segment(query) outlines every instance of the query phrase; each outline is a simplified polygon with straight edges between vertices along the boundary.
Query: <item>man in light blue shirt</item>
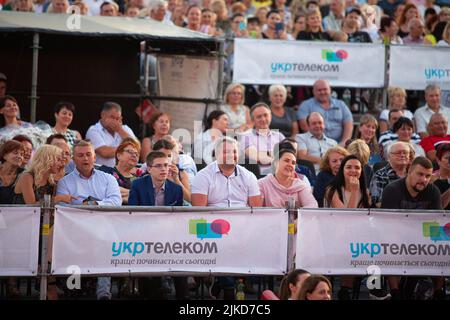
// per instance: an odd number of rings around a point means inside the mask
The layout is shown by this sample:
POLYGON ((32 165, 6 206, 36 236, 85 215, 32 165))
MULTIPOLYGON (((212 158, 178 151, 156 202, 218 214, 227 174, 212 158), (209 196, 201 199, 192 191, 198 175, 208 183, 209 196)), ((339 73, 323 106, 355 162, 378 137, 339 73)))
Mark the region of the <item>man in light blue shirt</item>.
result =
POLYGON ((352 138, 353 124, 353 117, 350 110, 342 100, 335 99, 331 97, 331 88, 327 80, 318 80, 314 83, 313 90, 314 97, 302 102, 297 112, 297 119, 299 122, 299 126, 303 132, 308 132, 309 128, 306 119, 311 112, 319 112, 323 117, 325 121, 325 135, 330 138, 338 142, 341 146, 345 146, 345 142, 352 138))
MULTIPOLYGON (((71 195, 74 199, 70 204, 78 205, 82 204, 87 205, 118 206, 122 206, 122 198, 120 192, 119 186, 115 178, 111 175, 94 169, 95 155, 94 148, 90 142, 83 140, 73 146, 73 158, 75 165, 74 171, 66 176, 58 182, 57 191, 57 195, 71 195)), ((111 299, 111 277, 99 277, 97 285, 97 299, 111 299)))

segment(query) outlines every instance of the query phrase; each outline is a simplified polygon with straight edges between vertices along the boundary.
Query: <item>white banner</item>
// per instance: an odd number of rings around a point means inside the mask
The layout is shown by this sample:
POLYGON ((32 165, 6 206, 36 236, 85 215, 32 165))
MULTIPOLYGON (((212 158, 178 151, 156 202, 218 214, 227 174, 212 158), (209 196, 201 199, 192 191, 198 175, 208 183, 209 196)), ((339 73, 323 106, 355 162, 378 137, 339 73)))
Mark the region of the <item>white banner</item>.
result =
POLYGON ((37 276, 39 243, 40 211, 40 207, 0 207, 0 276, 37 276))
POLYGON ((279 83, 287 85, 312 85, 317 79, 327 79, 332 86, 378 88, 384 86, 385 74, 385 50, 383 45, 346 43, 316 42, 244 39, 235 39, 235 49, 233 81, 242 83, 259 84, 270 84, 279 83))
POLYGON ((390 62, 389 85, 401 87, 408 90, 424 90, 428 84, 437 84, 444 90, 450 90, 450 47, 426 46, 391 46, 390 51, 390 62))
POLYGON ((333 211, 301 209, 299 213, 298 226, 296 267, 305 269, 312 273, 345 275, 350 274, 361 275, 377 273, 377 266, 381 275, 450 275, 450 216, 441 213, 383 212, 371 211, 369 216, 367 211, 333 211))
POLYGON ((55 220, 52 267, 52 274, 68 274, 68 267, 72 265, 78 266, 83 274, 151 273, 155 272, 186 272, 262 274, 282 275, 286 269, 287 236, 288 228, 288 216, 283 209, 244 211, 195 212, 137 212, 91 211, 67 207, 57 207, 55 220))

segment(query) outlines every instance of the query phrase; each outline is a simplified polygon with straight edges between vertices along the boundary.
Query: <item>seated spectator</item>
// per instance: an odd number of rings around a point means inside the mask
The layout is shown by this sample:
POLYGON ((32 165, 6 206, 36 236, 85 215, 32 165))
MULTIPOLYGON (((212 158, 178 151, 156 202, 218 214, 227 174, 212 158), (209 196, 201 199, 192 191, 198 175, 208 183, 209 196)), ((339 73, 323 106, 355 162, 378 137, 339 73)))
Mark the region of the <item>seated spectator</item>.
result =
POLYGON ((104 166, 114 167, 116 151, 122 140, 128 137, 136 138, 132 130, 127 125, 123 125, 122 120, 122 109, 120 105, 114 102, 106 102, 103 106, 100 120, 94 125, 90 126, 86 134, 86 139, 90 140, 95 149, 96 155, 96 163, 100 165, 106 165, 104 166))
POLYGON ((296 40, 305 40, 310 41, 314 40, 319 41, 331 41, 331 37, 327 32, 323 32, 322 23, 322 16, 319 10, 312 9, 314 10, 307 10, 305 14, 306 18, 306 30, 299 33, 296 40))
POLYGON ((3 116, 3 121, 0 122, 0 134, 6 134, 16 129, 21 128, 27 128, 32 126, 31 123, 20 120, 20 110, 16 99, 12 96, 6 95, 0 101, 0 112, 3 116))
POLYGON ((447 22, 444 30, 442 35, 442 39, 436 44, 439 46, 450 46, 450 21, 448 22, 447 22))
POLYGON ((338 142, 342 146, 344 146, 346 141, 352 137, 353 125, 353 117, 347 105, 341 100, 335 99, 331 97, 331 88, 327 80, 318 80, 314 83, 313 90, 314 97, 302 102, 297 112, 297 119, 299 122, 299 126, 302 131, 305 132, 309 131, 308 125, 306 121, 307 116, 312 112, 316 111, 322 114, 325 120, 325 135, 330 138, 338 142))
POLYGON ((113 176, 116 180, 119 186, 123 204, 127 204, 132 183, 139 175, 136 171, 136 166, 137 166, 140 153, 140 143, 133 138, 125 138, 116 149, 116 164, 114 167, 102 166, 98 169, 113 176))
POLYGON ((291 37, 296 40, 300 32, 305 31, 306 31, 306 19, 304 13, 302 13, 295 17, 295 18, 291 34, 291 37))
POLYGON ((260 6, 262 7, 258 7, 255 12, 255 15, 258 19, 260 28, 262 29, 265 27, 267 27, 267 15, 270 10, 269 11, 269 7, 265 6, 260 6))
POLYGON ((243 167, 237 164, 239 155, 238 146, 236 141, 228 137, 222 137, 217 143, 215 148, 216 160, 198 173, 194 179, 192 187, 192 206, 199 206, 236 207, 244 207, 249 206, 254 207, 258 207, 262 204, 259 187, 255 176, 249 171, 243 167), (222 188, 225 184, 229 188, 222 188))
POLYGON ((372 41, 370 42, 378 42, 380 37, 378 27, 380 21, 381 13, 380 8, 376 4, 376 0, 375 1, 375 5, 367 4, 363 4, 361 7, 362 16, 364 21, 363 26, 361 30, 368 33, 372 41))
MULTIPOLYGON (((442 210, 441 194, 438 188, 430 182, 432 174, 433 166, 431 162, 426 157, 417 157, 412 163, 410 168, 406 177, 390 183, 384 190, 382 199, 381 208, 392 209, 425 210, 442 210)), ((406 292, 402 293, 399 289, 400 277, 388 277, 389 287, 390 285, 392 299, 412 299, 412 296, 408 297, 406 292)), ((432 277, 434 285, 434 290, 433 299, 440 300, 445 300, 445 294, 443 290, 444 282, 444 277, 432 277)))
MULTIPOLYGON (((72 155, 70 145, 69 147, 68 143, 63 140, 54 139, 54 140, 47 144, 53 145, 58 147, 63 151, 62 156, 62 160, 65 167, 64 168, 64 175, 66 175, 70 173, 75 169, 75 165, 72 159, 72 155)), ((59 177, 57 178, 63 178, 61 177, 63 176, 59 177)), ((58 181, 61 179, 57 179, 58 181)))
POLYGON ((22 135, 18 135, 11 139, 21 143, 23 147, 23 161, 21 166, 22 168, 26 168, 29 164, 33 156, 34 147, 32 141, 28 136, 22 135))
POLYGON ((204 163, 209 164, 214 161, 213 157, 214 143, 225 134, 228 126, 228 118, 227 114, 223 111, 219 110, 213 110, 208 116, 206 123, 205 130, 198 136, 194 142, 194 148, 195 158, 197 159, 201 158, 204 163))
POLYGON ((441 193, 441 197, 442 207, 446 210, 450 210, 450 193, 449 189, 450 185, 450 144, 442 144, 437 148, 436 157, 436 161, 439 166, 439 170, 434 172, 431 180, 434 181, 434 185, 438 187, 441 193))
POLYGON ((410 110, 407 109, 406 104, 406 92, 403 88, 397 87, 388 87, 388 98, 389 104, 388 109, 383 109, 379 117, 379 125, 381 134, 388 130, 393 124, 389 125, 389 112, 394 109, 400 110, 403 112, 403 116, 413 120, 413 115, 410 110))
POLYGON ((125 12, 125 16, 131 18, 138 18, 140 13, 140 11, 138 7, 132 6, 133 7, 128 6, 125 12))
POLYGON ((366 186, 369 186, 373 173, 372 167, 369 165, 370 153, 370 149, 366 142, 360 139, 356 139, 351 142, 346 148, 349 153, 356 156, 361 163, 363 167, 364 174, 366 181, 366 186))
POLYGON ((67 14, 67 12, 70 6, 68 0, 51 0, 51 2, 47 9, 46 13, 59 14, 67 14))
MULTIPOLYGON (((355 155, 349 155, 343 159, 339 170, 335 178, 328 187, 325 195, 324 206, 332 208, 370 208, 371 204, 370 194, 367 188, 362 164, 355 155)), ((341 286, 338 295, 338 300, 351 300, 350 295, 350 291, 356 279, 356 276, 341 276, 341 286)))
POLYGON ((119 12, 119 8, 117 4, 115 2, 111 1, 112 2, 106 1, 102 3, 100 7, 100 16, 106 16, 113 17, 117 17, 119 12))
POLYGON ((201 26, 200 31, 203 33, 208 34, 212 36, 219 36, 223 35, 223 34, 222 30, 216 28, 216 25, 217 15, 208 8, 203 8, 201 12, 201 26))
POLYGON ((290 271, 287 275, 283 277, 280 286, 279 296, 280 300, 296 300, 301 289, 303 282, 312 275, 310 273, 302 269, 295 269, 290 271))
POLYGON ((402 39, 398 34, 399 29, 397 24, 395 20, 391 17, 389 17, 385 16, 381 18, 380 23, 380 42, 386 45, 393 44, 403 44, 403 40, 402 39))
POLYGON ((332 286, 330 281, 326 277, 319 275, 312 275, 306 279, 303 283, 296 300, 332 300, 332 286))
POLYGON ((230 37, 233 38, 248 38, 249 36, 248 31, 246 27, 246 20, 245 16, 241 13, 235 13, 231 18, 231 32, 230 37))
POLYGON ((296 139, 298 146, 298 157, 313 163, 317 174, 319 173, 321 160, 323 156, 327 151, 329 149, 337 145, 337 142, 325 136, 324 132, 325 130, 325 125, 323 117, 320 112, 312 112, 307 116, 306 121, 308 126, 309 132, 301 134, 297 134, 296 139))
POLYGON ((24 170, 22 167, 23 159, 23 147, 21 143, 13 140, 9 140, 4 143, 0 146, 0 204, 13 204, 14 200, 14 189, 18 180, 19 176, 24 170))
POLYGON ((357 43, 371 43, 372 41, 368 33, 364 31, 360 31, 362 18, 362 14, 360 10, 356 8, 352 8, 347 12, 344 20, 342 26, 341 31, 345 32, 348 36, 348 42, 357 43))
POLYGON ((276 155, 275 166, 275 170, 274 174, 270 174, 258 181, 259 186, 264 207, 285 207, 291 197, 295 198, 296 207, 318 208, 317 202, 313 196, 310 187, 297 177, 295 172, 296 160, 295 150, 283 149, 276 155))
MULTIPOLYGON (((427 127, 430 121, 432 114, 436 113, 440 113, 444 115, 448 119, 450 116, 450 108, 441 105, 441 91, 439 86, 431 84, 425 88, 425 95, 426 105, 420 108, 415 111, 414 116, 416 127, 417 133, 423 138, 427 136, 427 127)), ((450 131, 446 132, 450 134, 450 131)))
POLYGON ((284 139, 284 135, 276 131, 270 130, 269 125, 271 122, 271 112, 269 107, 263 103, 257 103, 252 107, 250 112, 252 120, 255 125, 255 129, 251 132, 241 136, 241 143, 245 152, 245 156, 249 159, 251 163, 258 163, 259 165, 261 175, 267 175, 270 171, 270 165, 274 159, 272 153, 274 145, 284 139))
POLYGON ((364 114, 360 119, 360 123, 358 129, 357 138, 362 140, 369 146, 370 150, 370 157, 368 163, 371 166, 378 162, 382 161, 382 157, 380 155, 379 148, 376 136, 376 132, 378 128, 378 123, 375 117, 370 114, 364 114))
POLYGON ((154 112, 150 118, 148 125, 149 131, 148 136, 142 140, 141 161, 145 161, 147 154, 152 151, 153 145, 158 141, 164 138, 164 136, 168 135, 170 130, 171 125, 169 115, 165 113, 161 112, 154 112))
MULTIPOLYGON (((425 152, 421 146, 417 143, 412 140, 413 132, 414 128, 413 127, 413 122, 408 118, 404 117, 400 117, 394 124, 393 129, 393 133, 397 135, 398 139, 396 141, 401 141, 409 144, 413 147, 415 152, 415 156, 426 156, 425 152)), ((391 142, 386 143, 386 149, 387 147, 395 141, 389 141, 391 142)))
POLYGON ((262 39, 270 39, 277 40, 275 39, 285 40, 289 40, 288 36, 289 36, 286 32, 285 25, 281 16, 280 11, 272 9, 268 12, 266 17, 267 19, 267 29, 262 31, 262 39))
POLYGON ((378 207, 381 205, 383 191, 386 186, 390 183, 406 176, 408 167, 410 163, 410 148, 408 144, 398 141, 389 146, 387 150, 388 158, 387 156, 388 164, 382 168, 374 172, 369 189, 373 204, 378 207))
POLYGON ((339 146, 335 146, 327 150, 322 160, 320 167, 320 171, 317 176, 316 183, 314 187, 313 194, 317 201, 319 205, 319 207, 323 207, 325 194, 326 189, 337 174, 339 170, 343 158, 350 154, 347 150, 339 146))
POLYGON ((342 23, 344 19, 345 15, 345 0, 332 0, 330 3, 330 11, 328 15, 323 19, 323 23, 325 31, 340 31, 342 26, 342 23))
POLYGON ((229 128, 234 130, 236 132, 244 132, 254 127, 250 115, 250 111, 248 107, 244 105, 245 93, 245 87, 238 83, 233 83, 228 85, 226 89, 224 94, 225 104, 219 108, 226 113, 228 117, 228 122, 229 128))
POLYGON ((409 23, 412 19, 417 18, 419 18, 419 12, 416 5, 412 3, 407 3, 404 8, 398 20, 399 31, 398 35, 403 39, 409 34, 409 23))
POLYGON ((271 111, 272 119, 270 123, 270 129, 274 130, 278 130, 286 137, 295 137, 295 135, 299 133, 298 124, 296 120, 295 112, 293 108, 287 107, 285 105, 287 97, 287 91, 284 85, 271 85, 268 90, 269 94, 270 106, 271 111))
MULTIPOLYGON (((118 183, 115 178, 111 175, 95 169, 94 170, 95 154, 94 146, 88 141, 82 140, 74 145, 73 152, 73 158, 76 167, 73 172, 64 177, 58 183, 57 190, 57 194, 71 198, 70 204, 81 205, 122 206, 122 199, 118 183)), ((101 300, 106 299, 111 300, 111 277, 99 277, 97 283, 97 299, 101 300)))
POLYGON ((162 22, 169 25, 173 25, 173 23, 169 20, 165 19, 166 17, 167 7, 168 5, 166 1, 162 0, 151 0, 149 3, 148 7, 149 13, 149 17, 154 20, 160 22, 162 22))
POLYGON ((31 0, 16 0, 14 1, 13 2, 13 11, 24 12, 34 12, 35 10, 34 11, 33 1, 31 0))
POLYGON ((182 188, 183 192, 183 197, 185 201, 190 202, 191 200, 191 196, 189 178, 186 172, 180 169, 178 165, 179 150, 176 141, 170 141, 167 139, 161 139, 155 143, 153 150, 162 152, 166 154, 170 161, 169 162, 168 174, 167 179, 172 182, 178 185, 182 188))
POLYGON ((423 45, 424 43, 424 28, 425 28, 424 24, 422 20, 418 18, 412 18, 408 23, 409 34, 405 37, 403 39, 403 44, 408 45, 423 45))
POLYGON ((420 143, 421 146, 426 153, 426 157, 434 162, 436 153, 437 146, 443 143, 450 143, 450 134, 448 134, 448 120, 446 116, 442 114, 438 113, 434 113, 431 117, 428 126, 428 136, 423 139, 420 143))
POLYGON ((196 5, 191 5, 188 9, 186 14, 187 16, 187 23, 186 28, 193 31, 200 32, 201 28, 201 8, 196 5))
POLYGON ((73 14, 79 12, 79 14, 85 16, 89 15, 89 7, 84 0, 76 0, 72 2, 72 6, 69 7, 69 12, 73 14))
POLYGON ((72 122, 75 110, 75 106, 69 102, 58 102, 55 107, 55 125, 52 132, 62 134, 66 138, 66 142, 72 147, 76 140, 80 140, 82 139, 81 135, 78 131, 69 129, 72 122))

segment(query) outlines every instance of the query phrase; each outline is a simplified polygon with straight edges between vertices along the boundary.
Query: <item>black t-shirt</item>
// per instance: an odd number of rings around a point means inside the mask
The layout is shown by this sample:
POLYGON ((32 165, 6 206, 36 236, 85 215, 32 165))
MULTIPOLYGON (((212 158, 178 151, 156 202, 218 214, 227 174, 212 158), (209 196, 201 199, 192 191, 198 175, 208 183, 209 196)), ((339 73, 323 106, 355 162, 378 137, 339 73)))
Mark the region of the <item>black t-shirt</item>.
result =
POLYGON ((356 32, 349 34, 348 35, 348 42, 353 43, 371 43, 372 41, 368 33, 363 31, 356 31, 356 32))
POLYGON ((319 32, 315 33, 311 32, 302 31, 298 34, 297 39, 297 40, 301 40, 318 41, 331 41, 332 39, 330 35, 326 32, 319 32))
MULTIPOLYGON (((450 180, 444 179, 439 179, 434 182, 434 183, 438 188, 440 190, 441 194, 445 193, 450 186, 449 181, 450 180)), ((450 204, 444 209, 446 210, 450 210, 450 204)))
POLYGON ((406 186, 406 178, 402 178, 391 183, 383 190, 381 208, 394 209, 418 209, 433 210, 431 209, 441 210, 442 208, 440 191, 434 184, 430 184, 414 198, 409 193, 406 186))

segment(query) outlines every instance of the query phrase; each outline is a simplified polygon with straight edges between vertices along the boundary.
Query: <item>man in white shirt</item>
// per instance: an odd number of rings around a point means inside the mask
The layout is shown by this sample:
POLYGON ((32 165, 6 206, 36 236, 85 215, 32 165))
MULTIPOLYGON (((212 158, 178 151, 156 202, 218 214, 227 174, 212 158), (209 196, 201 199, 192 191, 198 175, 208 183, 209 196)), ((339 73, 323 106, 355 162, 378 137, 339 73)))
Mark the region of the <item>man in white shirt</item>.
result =
POLYGON ((112 102, 106 102, 102 108, 100 121, 90 127, 86 134, 86 139, 90 140, 94 146, 97 157, 96 163, 99 165, 104 165, 110 167, 115 167, 115 153, 117 148, 124 138, 130 137, 136 139, 136 138, 132 130, 127 126, 122 124, 122 118, 121 107, 118 103, 112 102))
MULTIPOLYGON (((425 89, 425 95, 426 105, 420 108, 415 111, 414 116, 416 126, 416 130, 422 139, 428 135, 427 131, 427 127, 429 123, 431 116, 435 113, 440 113, 446 116, 447 119, 450 119, 450 108, 441 105, 441 91, 439 86, 431 84, 433 85, 428 85, 425 89)), ((450 134, 450 126, 449 128, 447 133, 450 134)))
POLYGON ((238 160, 238 148, 237 141, 228 137, 222 137, 217 143, 215 148, 216 160, 199 172, 194 179, 191 191, 192 206, 240 207, 258 207, 262 205, 262 202, 256 177, 249 171, 243 167, 237 164, 238 160))
POLYGON ((324 155, 328 149, 337 145, 336 141, 330 138, 326 137, 324 133, 325 127, 323 116, 318 112, 312 112, 306 119, 309 128, 309 132, 296 135, 296 140, 298 144, 298 149, 297 153, 299 158, 309 161, 313 163, 317 174, 320 169, 320 164, 324 155))

